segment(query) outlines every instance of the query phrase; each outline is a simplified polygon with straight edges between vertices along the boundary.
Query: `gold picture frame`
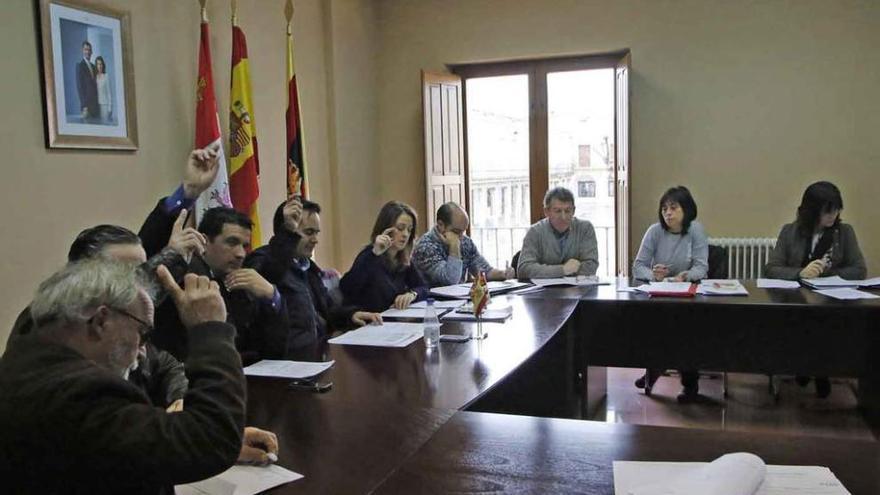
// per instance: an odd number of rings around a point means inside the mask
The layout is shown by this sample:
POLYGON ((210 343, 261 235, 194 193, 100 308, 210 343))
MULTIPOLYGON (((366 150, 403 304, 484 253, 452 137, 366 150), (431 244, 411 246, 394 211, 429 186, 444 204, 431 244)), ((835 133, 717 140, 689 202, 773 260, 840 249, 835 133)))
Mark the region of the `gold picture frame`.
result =
POLYGON ((136 150, 138 145, 130 13, 99 5, 78 0, 40 0, 41 33, 43 65, 44 98, 47 133, 47 147, 54 148, 136 150))

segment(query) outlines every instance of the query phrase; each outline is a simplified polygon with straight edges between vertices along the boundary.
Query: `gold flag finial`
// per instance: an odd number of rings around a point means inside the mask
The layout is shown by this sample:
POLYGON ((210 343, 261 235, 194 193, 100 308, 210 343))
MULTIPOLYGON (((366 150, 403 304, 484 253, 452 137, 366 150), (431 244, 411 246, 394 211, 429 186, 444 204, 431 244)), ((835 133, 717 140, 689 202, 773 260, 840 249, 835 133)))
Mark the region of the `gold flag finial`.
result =
POLYGON ((206 4, 207 6, 207 0, 198 0, 201 7, 201 22, 206 23, 208 22, 206 4))
POLYGON ((286 0, 285 9, 285 14, 287 21, 287 34, 290 35, 292 34, 291 23, 294 9, 293 8, 292 0, 286 0))
POLYGON ((232 12, 232 18, 231 16, 233 26, 237 26, 238 19, 237 16, 237 0, 231 0, 232 12))

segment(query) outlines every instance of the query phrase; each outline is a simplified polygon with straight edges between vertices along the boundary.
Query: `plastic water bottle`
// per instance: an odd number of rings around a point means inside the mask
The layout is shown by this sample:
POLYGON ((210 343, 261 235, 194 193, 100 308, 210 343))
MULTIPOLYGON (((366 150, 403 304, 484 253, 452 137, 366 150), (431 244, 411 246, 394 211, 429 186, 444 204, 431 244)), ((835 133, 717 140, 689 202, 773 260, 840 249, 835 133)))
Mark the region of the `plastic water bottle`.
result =
POLYGON ((434 305, 434 299, 427 299, 424 320, 424 337, 426 348, 433 348, 438 345, 440 334, 440 324, 434 305))

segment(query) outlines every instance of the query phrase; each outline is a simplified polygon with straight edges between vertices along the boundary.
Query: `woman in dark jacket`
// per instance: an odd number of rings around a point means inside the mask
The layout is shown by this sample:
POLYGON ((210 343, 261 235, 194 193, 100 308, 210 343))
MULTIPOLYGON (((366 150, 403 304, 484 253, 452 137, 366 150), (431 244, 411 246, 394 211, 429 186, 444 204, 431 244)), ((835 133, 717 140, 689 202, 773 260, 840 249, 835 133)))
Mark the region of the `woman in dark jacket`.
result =
POLYGON ((344 295, 346 303, 359 307, 366 311, 382 312, 392 306, 402 310, 412 302, 425 298, 428 292, 428 286, 411 263, 414 233, 417 227, 417 216, 410 206, 398 201, 392 201, 385 204, 380 211, 374 226, 370 239, 371 244, 367 246, 360 252, 349 271, 340 281, 340 288, 344 295))
MULTIPOLYGON (((769 260, 764 269, 765 277, 794 280, 836 275, 846 279, 864 279, 867 271, 865 261, 858 244, 854 230, 850 225, 841 222, 840 213, 843 208, 841 193, 835 185, 829 182, 822 181, 811 184, 804 192, 795 222, 783 226, 769 260)), ((830 395, 830 382, 827 377, 816 377, 816 393, 821 399, 830 395)), ((809 377, 800 377, 796 380, 803 387, 809 382, 809 377)))

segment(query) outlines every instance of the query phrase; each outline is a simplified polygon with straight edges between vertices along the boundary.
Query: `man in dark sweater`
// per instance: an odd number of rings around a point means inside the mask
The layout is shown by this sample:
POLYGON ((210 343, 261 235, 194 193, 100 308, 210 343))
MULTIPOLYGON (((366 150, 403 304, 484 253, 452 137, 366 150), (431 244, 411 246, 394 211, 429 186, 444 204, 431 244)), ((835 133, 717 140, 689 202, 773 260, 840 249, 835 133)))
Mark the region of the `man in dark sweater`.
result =
POLYGON ((323 282, 324 272, 312 259, 320 231, 320 206, 314 202, 295 197, 278 206, 273 219, 274 235, 267 245, 256 250, 247 257, 244 265, 255 269, 267 280, 278 288, 286 303, 289 323, 289 331, 285 355, 287 359, 308 360, 322 360, 321 351, 326 338, 335 331, 342 331, 369 323, 381 323, 381 317, 378 313, 363 312, 352 306, 343 306, 333 300, 323 282))
POLYGON ((172 297, 188 334, 190 354, 185 366, 189 382, 184 411, 169 413, 152 405, 144 392, 124 379, 136 360, 139 345, 146 339, 152 326, 153 314, 149 285, 130 265, 95 259, 70 264, 41 284, 30 307, 36 328, 9 349, 0 361, 0 477, 8 493, 171 493, 173 485, 203 479, 226 470, 235 460, 240 450, 245 410, 245 389, 240 360, 233 345, 234 327, 225 323, 226 309, 217 284, 193 274, 187 274, 182 290, 163 266, 158 269, 159 279, 172 297))

